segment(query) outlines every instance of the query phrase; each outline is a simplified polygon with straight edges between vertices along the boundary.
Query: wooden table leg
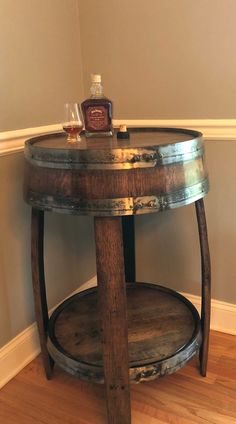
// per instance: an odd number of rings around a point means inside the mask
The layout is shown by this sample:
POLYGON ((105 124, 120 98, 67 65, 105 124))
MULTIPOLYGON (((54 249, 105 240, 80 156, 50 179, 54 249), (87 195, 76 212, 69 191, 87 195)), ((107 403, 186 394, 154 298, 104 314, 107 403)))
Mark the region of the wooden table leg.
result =
POLYGON ((204 205, 203 198, 195 202, 196 212, 198 224, 199 238, 200 242, 201 258, 202 282, 202 294, 201 313, 201 317, 202 333, 203 339, 201 348, 200 353, 200 368, 202 376, 206 376, 209 342, 210 321, 211 303, 211 278, 210 255, 208 243, 207 228, 204 205))
POLYGON ((131 424, 131 418, 129 380, 128 355, 128 339, 127 320, 126 291, 123 250, 122 233, 122 223, 120 217, 109 217, 107 218, 95 217, 95 230, 96 252, 98 284, 98 304, 101 323, 101 336, 103 347, 103 355, 104 371, 107 400, 108 424, 131 424))
POLYGON ((132 215, 130 216, 123 216, 122 219, 123 240, 124 248, 125 273, 125 276, 126 282, 134 282, 136 281, 135 260, 135 237, 134 216, 132 215))
POLYGON ((36 319, 38 327, 41 349, 43 362, 47 378, 50 379, 51 377, 53 365, 53 361, 49 355, 46 344, 47 342, 48 315, 48 311, 46 295, 44 271, 44 252, 43 248, 44 232, 44 212, 36 209, 32 207, 31 226, 31 257, 32 277, 36 319))

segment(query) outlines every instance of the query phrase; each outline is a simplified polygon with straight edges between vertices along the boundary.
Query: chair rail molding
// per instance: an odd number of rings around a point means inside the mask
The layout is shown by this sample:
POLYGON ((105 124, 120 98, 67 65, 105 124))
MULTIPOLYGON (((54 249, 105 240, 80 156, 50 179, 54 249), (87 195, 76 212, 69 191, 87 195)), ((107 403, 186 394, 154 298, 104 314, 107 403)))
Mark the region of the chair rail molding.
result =
POLYGON ((21 129, 12 131, 0 132, 0 156, 4 156, 10 154, 17 153, 23 151, 25 141, 30 138, 35 136, 61 131, 61 124, 54 124, 50 125, 30 128, 21 129))
MULTIPOLYGON (((158 120, 154 119, 150 120, 146 119, 145 120, 137 119, 132 120, 126 119, 114 119, 113 122, 114 127, 118 127, 122 124, 126 124, 129 127, 163 127, 184 128, 193 129, 202 132, 205 140, 222 140, 227 141, 232 140, 236 140, 236 119, 196 119, 188 120, 190 119, 176 120, 158 120)), ((57 132, 62 130, 61 124, 53 124, 49 125, 22 129, 12 131, 0 132, 0 156, 21 152, 24 147, 25 140, 34 136, 49 133, 57 132)))

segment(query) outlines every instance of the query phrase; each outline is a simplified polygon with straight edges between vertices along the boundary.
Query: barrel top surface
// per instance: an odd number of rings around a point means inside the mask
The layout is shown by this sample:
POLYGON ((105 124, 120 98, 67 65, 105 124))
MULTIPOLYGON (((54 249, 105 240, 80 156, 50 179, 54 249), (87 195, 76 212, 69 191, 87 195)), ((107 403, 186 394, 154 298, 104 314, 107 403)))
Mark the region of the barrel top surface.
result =
POLYGON ((79 151, 94 150, 132 149, 150 147, 171 145, 178 143, 190 141, 201 137, 201 133, 192 130, 169 128, 132 128, 128 130, 130 135, 129 139, 117 139, 116 130, 113 136, 109 137, 96 137, 86 138, 84 134, 81 137, 81 142, 68 143, 66 134, 64 132, 40 136, 29 139, 26 143, 26 145, 37 149, 38 148, 47 150, 47 149, 79 151))

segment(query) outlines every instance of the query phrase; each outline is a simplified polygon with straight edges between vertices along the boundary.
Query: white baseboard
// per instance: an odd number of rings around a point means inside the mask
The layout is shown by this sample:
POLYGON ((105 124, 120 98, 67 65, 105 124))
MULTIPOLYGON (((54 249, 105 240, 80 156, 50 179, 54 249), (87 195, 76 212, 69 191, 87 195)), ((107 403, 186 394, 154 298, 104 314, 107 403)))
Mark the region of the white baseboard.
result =
MULTIPOLYGON (((143 127, 147 126, 152 127, 166 127, 183 128, 194 129, 203 133, 205 140, 221 140, 225 141, 230 140, 236 140, 236 119, 204 119, 164 120, 140 120, 118 119, 112 121, 115 127, 125 123, 128 127, 143 127)), ((61 124, 50 125, 3 132, 0 132, 0 156, 16 153, 23 151, 25 141, 30 138, 42 134, 57 132, 62 130, 61 124)))
MULTIPOLYGON (((213 299, 211 301, 211 329, 217 331, 229 334, 236 335, 236 304, 233 304, 213 299)), ((180 293, 184 296, 195 306, 199 313, 201 309, 201 300, 200 296, 198 296, 182 292, 180 293)))
POLYGON ((27 328, 8 343, 0 349, 0 388, 6 384, 37 356, 40 352, 40 348, 36 322, 29 327, 27 328))
MULTIPOLYGON (((36 322, 27 328, 0 349, 0 389, 7 383, 16 375, 27 365, 34 359, 37 357, 40 352, 40 347, 37 327, 36 322)), ((96 278, 94 277, 88 281, 68 296, 69 297, 74 294, 80 291, 84 290, 93 286, 96 284, 96 278)), ((50 315, 58 305, 56 305, 49 311, 50 315)))
MULTIPOLYGON (((35 323, 29 327, 0 349, 0 389, 16 375, 39 354, 40 350, 37 328, 35 323)), ((236 304, 232 304, 212 299, 211 324, 211 329, 214 330, 230 334, 236 335, 236 304)), ((200 308, 201 302, 200 297, 186 293, 180 293, 191 301, 200 313, 200 308)), ((82 285, 70 295, 70 296, 78 292, 89 288, 96 285, 96 278, 95 276, 82 285)), ((57 304, 50 312, 50 313, 56 308, 57 304)))

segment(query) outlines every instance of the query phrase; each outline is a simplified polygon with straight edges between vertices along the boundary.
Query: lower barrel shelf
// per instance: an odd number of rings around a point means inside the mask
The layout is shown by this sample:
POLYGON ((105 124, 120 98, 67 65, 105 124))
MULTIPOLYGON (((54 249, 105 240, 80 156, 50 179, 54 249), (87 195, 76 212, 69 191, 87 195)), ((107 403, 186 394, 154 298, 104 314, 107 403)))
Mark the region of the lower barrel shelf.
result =
MULTIPOLYGON (((128 283, 127 289, 128 327, 129 361, 130 382, 136 383, 157 378, 174 372, 183 367, 194 355, 198 353, 201 345, 201 331, 200 318, 196 309, 185 297, 170 289, 155 284, 143 283, 128 283)), ((55 363, 68 372, 83 379, 99 383, 104 383, 102 352, 102 346, 100 338, 100 328, 99 315, 97 307, 97 287, 79 293, 64 301, 53 313, 49 321, 47 348, 55 363)))

